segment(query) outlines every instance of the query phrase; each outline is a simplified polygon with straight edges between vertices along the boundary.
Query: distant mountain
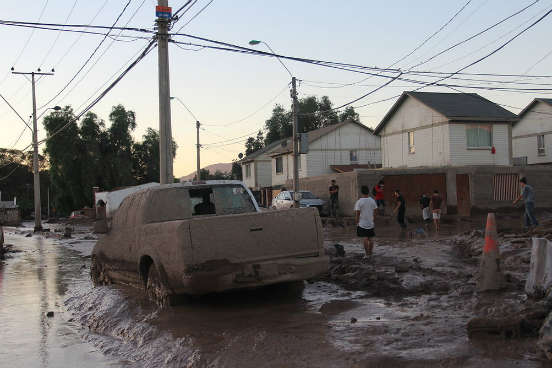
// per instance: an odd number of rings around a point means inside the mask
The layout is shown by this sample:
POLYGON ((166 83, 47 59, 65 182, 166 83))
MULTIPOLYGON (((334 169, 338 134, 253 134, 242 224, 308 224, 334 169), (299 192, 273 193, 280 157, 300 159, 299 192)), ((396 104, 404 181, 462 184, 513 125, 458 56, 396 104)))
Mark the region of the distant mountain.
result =
MULTIPOLYGON (((205 167, 202 167, 202 169, 206 169, 212 174, 213 174, 217 171, 219 171, 225 173, 230 173, 232 169, 232 163, 218 163, 210 165, 209 165, 205 167)), ((193 172, 180 178, 181 181, 185 181, 193 179, 196 173, 195 171, 193 172)))

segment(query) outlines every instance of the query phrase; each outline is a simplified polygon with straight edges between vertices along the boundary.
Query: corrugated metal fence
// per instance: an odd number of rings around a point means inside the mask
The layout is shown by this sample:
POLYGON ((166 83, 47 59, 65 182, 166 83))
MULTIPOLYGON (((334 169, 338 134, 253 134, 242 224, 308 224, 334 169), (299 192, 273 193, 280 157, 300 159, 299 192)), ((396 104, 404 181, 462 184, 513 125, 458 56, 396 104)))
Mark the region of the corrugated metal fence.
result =
POLYGON ((498 201, 509 201, 514 200, 518 197, 520 193, 519 174, 509 174, 495 174, 493 177, 493 200, 498 201))

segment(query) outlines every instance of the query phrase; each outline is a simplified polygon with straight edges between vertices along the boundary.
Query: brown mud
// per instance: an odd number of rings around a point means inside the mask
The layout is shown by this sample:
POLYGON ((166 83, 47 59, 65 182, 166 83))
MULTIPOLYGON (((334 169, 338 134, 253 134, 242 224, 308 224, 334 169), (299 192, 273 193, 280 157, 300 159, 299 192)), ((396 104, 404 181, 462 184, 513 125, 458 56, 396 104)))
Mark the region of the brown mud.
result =
MULTIPOLYGON (((316 280, 308 280, 303 288, 279 286, 241 292, 221 294, 190 300, 179 306, 161 310, 148 301, 142 291, 123 286, 106 286, 93 288, 89 279, 90 251, 96 239, 85 226, 75 225, 71 239, 60 239, 62 234, 52 231, 49 235, 25 237, 28 230, 9 228, 6 241, 21 253, 15 253, 0 265, 0 322, 4 344, 0 344, 0 362, 12 362, 14 366, 70 367, 76 366, 187 367, 530 367, 544 367, 550 364, 537 347, 531 323, 538 324, 538 308, 547 306, 529 299, 522 293, 530 252, 530 234, 521 233, 519 218, 499 218, 499 240, 509 287, 501 292, 481 295, 475 292, 480 250, 483 244, 484 218, 443 224, 442 234, 416 232, 418 226, 411 224, 406 232, 401 233, 394 222, 379 218, 374 256, 369 260, 362 260, 362 246, 351 227, 326 227, 326 248, 331 252, 337 242, 344 247, 346 257, 332 257, 330 272, 316 280), (527 329, 516 329, 508 324, 513 334, 485 333, 488 323, 475 324, 483 333, 469 339, 467 325, 476 318, 502 317, 524 316, 517 325, 527 329), (56 312, 51 319, 46 316, 49 311, 56 312)), ((505 331, 502 324, 494 330, 505 331)))

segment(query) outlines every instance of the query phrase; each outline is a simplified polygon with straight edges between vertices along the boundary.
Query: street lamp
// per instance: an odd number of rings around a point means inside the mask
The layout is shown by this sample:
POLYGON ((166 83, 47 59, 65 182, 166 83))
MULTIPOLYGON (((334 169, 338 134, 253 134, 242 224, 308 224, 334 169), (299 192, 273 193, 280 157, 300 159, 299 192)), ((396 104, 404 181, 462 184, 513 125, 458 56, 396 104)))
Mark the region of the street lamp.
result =
POLYGON ((196 148, 196 173, 197 181, 201 181, 200 174, 200 150, 201 146, 199 141, 199 137, 200 123, 199 121, 193 113, 184 103, 180 98, 175 96, 171 96, 169 100, 177 100, 189 113, 196 121, 196 141, 197 139, 196 148))
POLYGON ((292 100, 293 128, 293 135, 292 139, 293 145, 293 179, 294 201, 294 207, 299 208, 298 191, 298 182, 299 178, 298 171, 298 160, 299 156, 298 137, 298 109, 296 85, 296 79, 287 67, 283 62, 277 55, 275 51, 271 48, 269 44, 264 41, 260 40, 250 40, 248 45, 255 46, 261 44, 261 43, 265 45, 277 59, 291 77, 292 90, 291 93, 292 100))

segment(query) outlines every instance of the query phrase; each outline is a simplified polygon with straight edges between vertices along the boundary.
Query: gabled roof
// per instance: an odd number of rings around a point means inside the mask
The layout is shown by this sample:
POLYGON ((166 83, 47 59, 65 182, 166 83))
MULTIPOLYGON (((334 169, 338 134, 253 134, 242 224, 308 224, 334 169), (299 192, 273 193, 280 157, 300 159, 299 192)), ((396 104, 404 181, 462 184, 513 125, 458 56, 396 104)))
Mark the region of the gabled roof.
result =
POLYGON ((280 139, 280 140, 273 142, 267 146, 250 154, 246 156, 238 162, 241 163, 251 162, 252 161, 263 154, 272 152, 275 149, 283 142, 285 141, 284 139, 280 139))
POLYGON ((429 92, 411 92, 405 91, 388 112, 376 128, 374 133, 379 134, 385 125, 408 97, 412 97, 428 107, 443 115, 450 121, 469 121, 508 122, 514 122, 518 120, 517 115, 503 108, 497 104, 475 93, 451 93, 429 92))
MULTIPOLYGON (((374 134, 374 131, 370 128, 358 122, 351 120, 347 120, 336 124, 329 125, 315 130, 310 131, 307 133, 308 139, 309 144, 310 144, 323 137, 331 133, 348 124, 354 124, 370 132, 370 134, 374 134)), ((285 145, 281 145, 281 147, 271 152, 270 155, 273 156, 282 154, 292 152, 293 146, 289 137, 285 145)))
POLYGON ((538 102, 542 102, 552 106, 552 99, 548 98, 536 98, 528 105, 518 114, 518 118, 521 119, 523 115, 524 115, 532 109, 538 102))

